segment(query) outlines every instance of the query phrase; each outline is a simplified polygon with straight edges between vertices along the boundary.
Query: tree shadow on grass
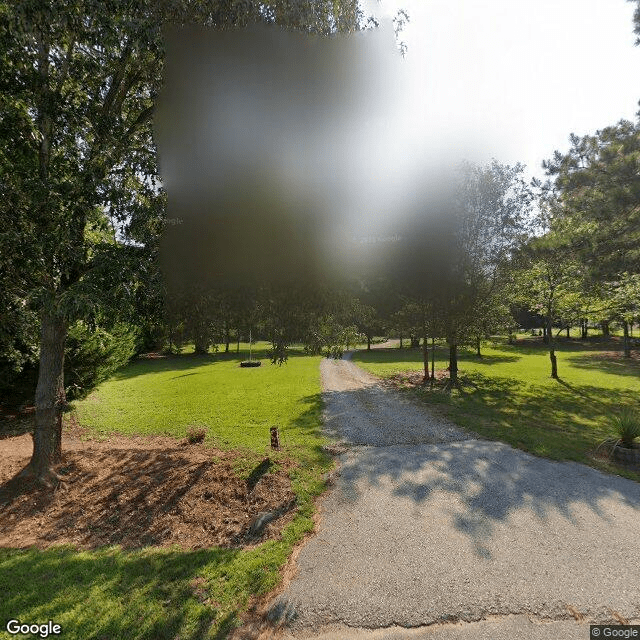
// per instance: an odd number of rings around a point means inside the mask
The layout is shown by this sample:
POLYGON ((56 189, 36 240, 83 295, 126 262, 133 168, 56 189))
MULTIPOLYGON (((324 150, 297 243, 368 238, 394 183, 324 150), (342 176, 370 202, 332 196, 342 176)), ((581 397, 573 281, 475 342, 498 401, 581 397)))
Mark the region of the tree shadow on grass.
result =
POLYGON ((305 410, 281 429, 281 444, 286 448, 292 444, 296 447, 302 447, 309 452, 306 456, 308 464, 326 464, 328 460, 327 454, 323 448, 323 440, 325 436, 322 419, 324 404, 323 393, 315 393, 301 398, 299 402, 305 405, 305 410), (314 440, 317 444, 310 445, 314 440))
MULTIPOLYGON (((197 355, 192 353, 164 356, 156 358, 137 358, 114 373, 111 380, 124 380, 147 374, 171 371, 185 371, 206 366, 229 362, 240 362, 249 358, 249 349, 242 348, 238 354, 234 350, 227 353, 223 352, 212 352, 207 354, 197 355)), ((251 357, 255 360, 262 360, 264 364, 271 364, 268 354, 268 349, 252 349, 251 357)), ((300 349, 294 349, 289 354, 289 358, 307 357, 300 349)))
MULTIPOLYGON (((0 609, 0 618, 27 620, 51 619, 61 621, 64 637, 85 640, 107 638, 117 640, 136 637, 142 640, 172 640, 178 636, 184 640, 197 640, 205 636, 213 623, 217 624, 219 637, 225 637, 236 618, 236 612, 203 597, 191 584, 194 580, 210 574, 224 576, 226 571, 231 571, 240 554, 238 550, 216 548, 188 552, 170 549, 147 549, 139 551, 123 551, 118 548, 107 548, 81 553, 70 547, 54 547, 43 551, 32 549, 23 551, 0 549, 0 583, 3 593, 0 609)), ((250 586, 257 593, 261 588, 259 571, 247 578, 256 583, 250 586)))
MULTIPOLYGON (((414 363, 422 363, 423 359, 422 349, 416 348, 405 348, 401 349, 395 348, 380 348, 382 349, 363 350, 359 350, 354 353, 352 359, 356 364, 360 361, 370 363, 400 363, 405 362, 414 363)), ((446 348, 436 346, 436 353, 441 357, 448 353, 446 348)), ((429 345, 429 354, 431 354, 431 348, 429 345)))
POLYGON ((464 363, 465 361, 488 366, 496 364, 511 363, 516 362, 522 359, 522 355, 499 355, 489 354, 477 356, 477 354, 463 353, 460 358, 460 363, 464 363))
MULTIPOLYGON (((421 350, 417 349, 405 349, 401 350, 393 348, 388 349, 377 349, 369 351, 359 351, 354 354, 353 361, 357 364, 358 361, 369 363, 385 364, 398 363, 414 363, 421 366, 423 362, 423 355, 421 350)), ((459 359, 460 363, 467 361, 489 366, 495 364, 509 363, 516 362, 522 358, 522 354, 486 354, 479 356, 470 350, 461 350, 459 353, 459 359)), ((440 360, 448 358, 448 349, 444 347, 436 347, 436 357, 440 360)), ((431 348, 429 345, 429 361, 431 357, 431 348)))
POLYGON ((115 372, 110 380, 124 380, 133 378, 138 376, 169 371, 173 371, 180 372, 211 365, 219 364, 223 360, 212 354, 204 355, 183 354, 164 357, 156 359, 137 359, 115 372))
POLYGON ((640 357, 625 358, 622 352, 609 351, 591 354, 585 354, 572 356, 567 359, 572 366, 593 371, 598 371, 619 376, 631 376, 640 379, 640 357))
MULTIPOLYGON (((455 414, 475 415, 496 426, 498 435, 513 434, 514 439, 510 441, 518 446, 528 444, 525 448, 531 452, 558 458, 583 459, 583 454, 608 434, 610 416, 618 407, 632 403, 637 394, 633 389, 605 389, 592 385, 573 385, 562 379, 547 385, 531 385, 518 381, 501 378, 492 378, 475 372, 464 377, 470 380, 472 390, 452 397, 449 402, 455 414), (553 441, 545 448, 545 439, 560 431, 567 439, 565 443, 553 441), (554 446, 559 455, 554 455, 554 446)), ((420 399, 430 402, 428 392, 422 391, 420 399)))

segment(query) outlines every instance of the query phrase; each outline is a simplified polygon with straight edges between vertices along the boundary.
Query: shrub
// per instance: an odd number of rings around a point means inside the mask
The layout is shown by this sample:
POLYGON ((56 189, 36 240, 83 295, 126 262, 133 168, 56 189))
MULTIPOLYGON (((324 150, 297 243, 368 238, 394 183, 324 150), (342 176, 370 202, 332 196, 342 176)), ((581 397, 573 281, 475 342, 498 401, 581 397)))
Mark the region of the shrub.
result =
POLYGON ((640 437, 640 416, 637 411, 627 408, 622 411, 619 415, 614 417, 613 424, 616 432, 623 445, 630 448, 633 444, 635 439, 640 437))
POLYGON ((358 333, 357 329, 354 325, 346 326, 342 324, 330 314, 319 318, 311 329, 306 337, 305 344, 305 351, 310 354, 315 355, 321 354, 328 358, 341 359, 345 349, 355 345, 358 342, 363 340, 363 336, 358 333))
POLYGON ((4 290, 0 286, 0 312, 2 319, 0 326, 0 399, 14 406, 23 402, 33 402, 37 378, 39 341, 39 322, 37 314, 17 297, 4 290))
POLYGON ((137 342, 137 329, 126 324, 117 324, 109 330, 100 327, 90 328, 85 322, 79 321, 69 328, 65 350, 65 378, 64 382, 67 399, 71 400, 85 397, 99 384, 110 377, 116 370, 127 363, 136 352, 137 342))
POLYGON ((187 433, 187 440, 190 444, 194 444, 203 442, 206 436, 206 429, 203 427, 193 426, 188 428, 187 433))

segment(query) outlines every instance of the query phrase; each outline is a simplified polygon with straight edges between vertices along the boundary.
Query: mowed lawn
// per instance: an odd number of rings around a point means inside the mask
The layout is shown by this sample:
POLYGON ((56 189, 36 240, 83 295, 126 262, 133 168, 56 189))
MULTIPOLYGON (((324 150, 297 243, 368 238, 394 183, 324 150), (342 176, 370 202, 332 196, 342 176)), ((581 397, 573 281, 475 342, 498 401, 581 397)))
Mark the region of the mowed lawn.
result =
POLYGON ((249 358, 247 351, 214 354, 207 356, 182 355, 163 359, 138 361, 121 370, 110 380, 104 383, 85 400, 75 404, 78 421, 98 434, 117 432, 123 434, 162 434, 183 438, 190 425, 207 426, 209 443, 220 448, 246 448, 257 453, 264 451, 269 442, 269 427, 280 427, 282 444, 292 447, 301 445, 306 449, 319 442, 317 429, 320 397, 319 357, 310 357, 294 351, 285 365, 271 365, 266 356, 263 344, 254 345, 254 357, 262 358, 262 367, 242 368, 238 366, 240 360, 249 358))
MULTIPOLYGON (((606 438, 612 436, 611 417, 623 407, 628 406, 640 409, 640 362, 636 359, 623 359, 620 343, 582 342, 575 340, 560 342, 557 349, 559 381, 550 378, 550 361, 545 345, 538 339, 519 340, 515 345, 494 343, 483 345, 481 358, 469 349, 460 352, 459 373, 462 383, 460 388, 447 393, 436 387, 432 391, 429 387, 407 390, 446 415, 456 423, 490 439, 498 439, 535 454, 558 460, 575 460, 640 480, 640 475, 592 458, 589 454, 606 438)), ((422 368, 422 349, 387 348, 355 353, 354 362, 375 375, 385 377, 422 368)), ((448 365, 448 352, 444 345, 437 346, 435 368, 444 370, 448 365)))
MULTIPOLYGON (((221 548, 186 550, 178 548, 148 548, 126 551, 117 546, 82 552, 68 546, 26 550, 0 549, 0 638, 9 638, 4 625, 13 617, 30 624, 51 620, 62 625, 65 640, 107 639, 112 640, 190 640, 226 637, 253 596, 269 592, 279 583, 281 570, 296 543, 313 528, 313 499, 325 486, 323 475, 332 462, 322 450, 319 358, 294 353, 282 367, 264 361, 260 368, 241 369, 238 362, 248 356, 246 352, 199 357, 188 355, 132 363, 98 388, 89 398, 75 404, 78 421, 100 437, 115 432, 123 434, 169 434, 182 439, 189 425, 206 425, 209 430, 208 443, 224 449, 240 449, 246 452, 237 474, 248 474, 264 456, 269 444, 269 426, 280 426, 282 452, 269 455, 277 461, 285 456, 298 462, 290 472, 298 506, 298 515, 285 529, 280 539, 270 540, 253 549, 221 548)), ((259 344, 257 356, 266 356, 259 344)))

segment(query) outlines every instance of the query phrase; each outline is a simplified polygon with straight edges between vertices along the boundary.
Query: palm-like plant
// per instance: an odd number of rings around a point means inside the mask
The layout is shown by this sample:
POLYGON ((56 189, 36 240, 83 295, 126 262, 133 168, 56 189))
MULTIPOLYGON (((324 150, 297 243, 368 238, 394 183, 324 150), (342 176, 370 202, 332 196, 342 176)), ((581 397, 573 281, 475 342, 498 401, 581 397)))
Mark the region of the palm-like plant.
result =
POLYGON ((627 407, 618 415, 613 417, 613 425, 619 439, 619 443, 628 448, 632 447, 635 439, 640 437, 640 414, 636 411, 627 407))

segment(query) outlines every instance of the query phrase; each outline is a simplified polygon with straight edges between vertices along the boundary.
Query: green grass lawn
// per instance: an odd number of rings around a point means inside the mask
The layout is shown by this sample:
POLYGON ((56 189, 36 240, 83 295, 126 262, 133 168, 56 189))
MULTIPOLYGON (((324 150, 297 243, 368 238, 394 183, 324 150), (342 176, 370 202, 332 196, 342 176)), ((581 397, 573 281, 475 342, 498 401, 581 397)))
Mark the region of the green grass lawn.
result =
POLYGON ((104 383, 85 400, 76 404, 76 414, 80 423, 98 434, 117 432, 123 434, 163 434, 183 438, 189 425, 202 425, 208 427, 210 443, 221 448, 245 448, 261 454, 269 443, 269 426, 280 426, 282 443, 293 449, 300 445, 305 449, 320 441, 306 436, 316 433, 320 402, 319 357, 308 357, 294 351, 285 365, 271 365, 259 343, 253 347, 253 357, 262 359, 263 365, 257 368, 239 368, 238 361, 248 358, 248 352, 195 356, 190 354, 149 361, 138 361, 116 373, 112 379, 104 383))
MULTIPOLYGON (((224 638, 233 627, 252 596, 267 593, 279 583, 279 572, 295 545, 313 526, 313 498, 324 489, 323 474, 332 462, 321 450, 319 358, 293 353, 288 363, 280 367, 265 360, 260 368, 242 369, 237 364, 249 354, 247 352, 197 357, 189 355, 131 363, 98 388, 89 398, 74 405, 79 421, 98 436, 116 432, 123 434, 168 434, 182 439, 189 424, 208 425, 208 443, 223 449, 242 449, 245 453, 241 475, 249 472, 264 455, 269 443, 269 426, 280 426, 282 451, 274 457, 289 457, 298 463, 291 473, 300 513, 285 529, 281 539, 268 541, 252 550, 214 548, 194 551, 152 548, 129 551, 115 546, 86 552, 59 546, 44 551, 0 549, 0 638, 10 638, 3 629, 10 617, 31 623, 53 620, 63 626, 63 637, 68 640, 103 639, 115 640, 224 638)), ((254 355, 265 358, 264 345, 258 344, 254 355)))
MULTIPOLYGON (((551 379, 548 352, 538 339, 515 345, 497 344, 483 346, 481 358, 464 349, 460 354, 459 371, 463 384, 449 393, 430 387, 408 390, 423 401, 433 405, 458 424, 491 439, 498 439, 535 454, 558 460, 575 460, 639 480, 640 475, 591 458, 588 453, 606 438, 612 435, 610 417, 624 406, 638 406, 640 387, 640 363, 636 360, 623 359, 621 352, 612 357, 604 352, 613 346, 600 343, 560 342, 557 352, 560 381, 551 379)), ((354 353, 354 361, 373 374, 386 377, 402 372, 422 369, 422 351, 417 349, 381 349, 354 353)), ((442 344, 436 348, 436 370, 448 367, 448 352, 442 344)))

